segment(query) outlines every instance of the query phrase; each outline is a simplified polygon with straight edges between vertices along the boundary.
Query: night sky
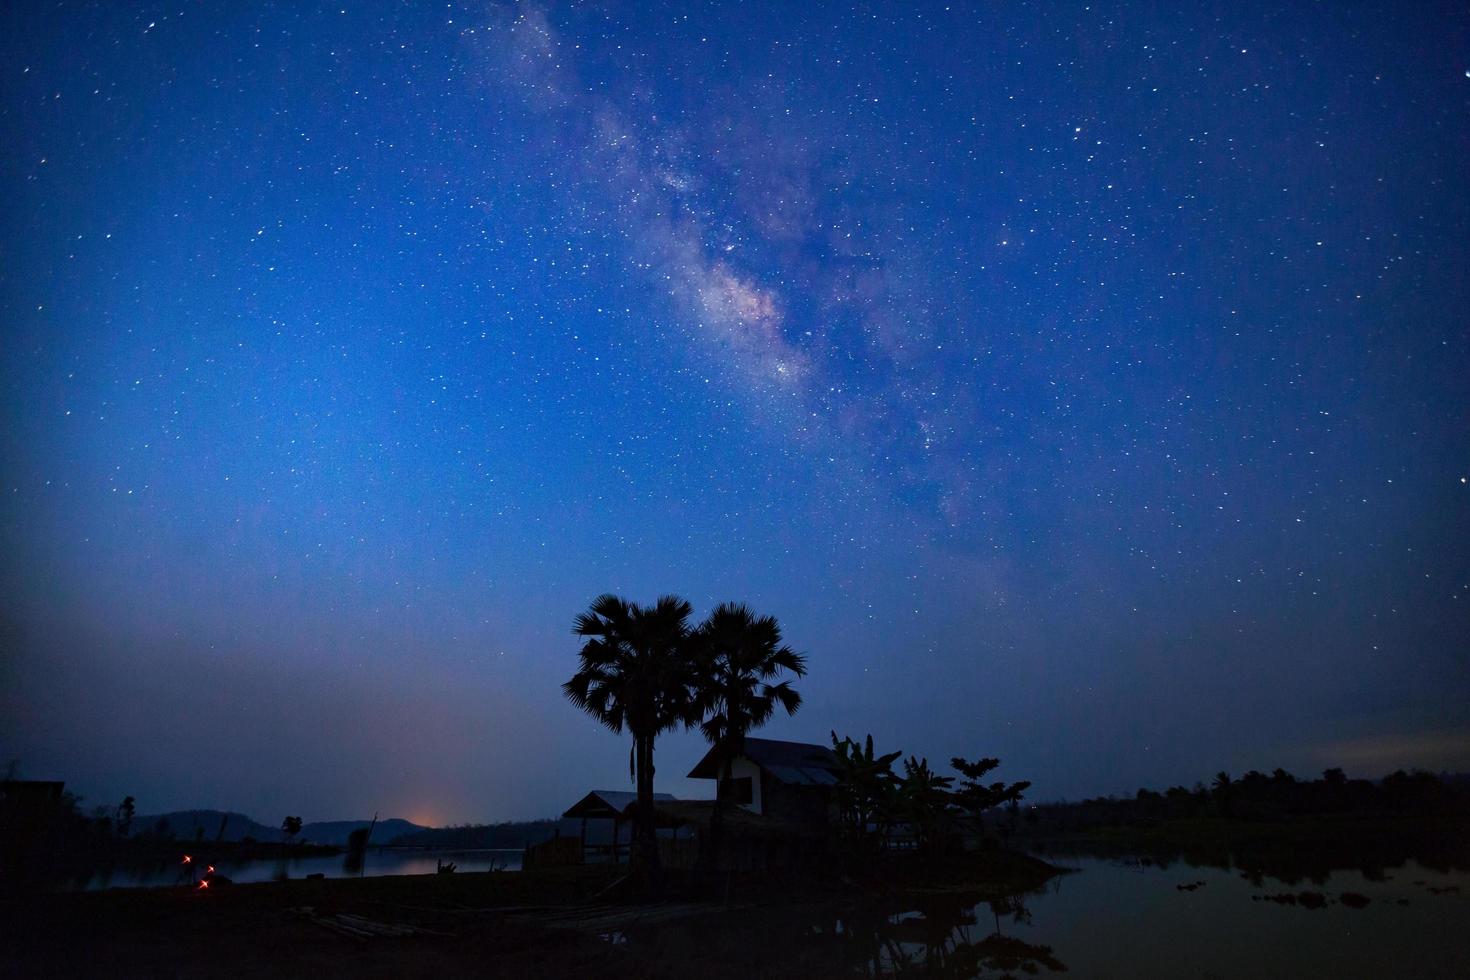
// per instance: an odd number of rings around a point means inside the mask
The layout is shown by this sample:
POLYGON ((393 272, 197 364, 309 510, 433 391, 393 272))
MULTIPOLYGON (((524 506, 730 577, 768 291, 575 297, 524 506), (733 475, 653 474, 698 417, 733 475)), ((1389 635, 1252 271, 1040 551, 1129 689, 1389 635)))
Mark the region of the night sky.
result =
MULTIPOLYGON (((977 4, 615 3, 574 5, 180 2, 10 3, 0 17, 0 351, 5 419, 0 440, 0 756, 106 804, 133 793, 142 813, 199 805, 242 809, 267 822, 386 814, 435 823, 545 816, 594 787, 627 788, 627 744, 566 703, 558 687, 576 667, 572 620, 598 593, 686 595, 701 616, 726 599, 775 615, 810 662, 803 709, 762 734, 825 742, 831 728, 936 759, 993 754, 1040 799, 1123 792, 1255 767, 1376 775, 1400 765, 1470 769, 1470 21, 1461 4, 977 4)), ((658 789, 695 796, 696 734, 660 741, 658 789)))

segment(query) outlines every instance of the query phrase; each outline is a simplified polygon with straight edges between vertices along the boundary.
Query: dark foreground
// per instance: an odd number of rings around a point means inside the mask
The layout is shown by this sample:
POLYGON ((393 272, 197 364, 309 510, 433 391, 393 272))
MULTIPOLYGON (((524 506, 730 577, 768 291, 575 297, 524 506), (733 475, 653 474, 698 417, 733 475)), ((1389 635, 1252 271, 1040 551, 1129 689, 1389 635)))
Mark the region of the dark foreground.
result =
MULTIPOLYGON (((750 977, 750 967, 737 956, 701 943, 651 945, 627 942, 629 935, 678 920, 692 924, 689 934, 766 935, 786 922, 805 921, 810 908, 870 908, 920 895, 939 901, 997 900, 1041 887, 1057 870, 1025 856, 1000 852, 960 859, 931 874, 817 882, 766 877, 700 883, 670 881, 667 898, 658 903, 613 897, 623 869, 597 866, 519 872, 275 882, 199 889, 139 889, 12 898, 3 914, 12 937, 0 955, 0 976, 219 977, 437 977, 473 974, 524 977, 750 977)), ((848 973, 844 967, 826 975, 821 957, 761 969, 766 976, 816 976, 848 973)))

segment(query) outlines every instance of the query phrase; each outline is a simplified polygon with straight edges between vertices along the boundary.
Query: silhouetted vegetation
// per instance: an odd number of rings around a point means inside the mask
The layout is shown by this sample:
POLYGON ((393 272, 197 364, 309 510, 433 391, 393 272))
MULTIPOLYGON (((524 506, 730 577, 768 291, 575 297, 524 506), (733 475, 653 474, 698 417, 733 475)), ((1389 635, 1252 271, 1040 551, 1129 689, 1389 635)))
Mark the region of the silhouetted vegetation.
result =
POLYGON ((879 755, 875 754, 872 736, 868 734, 861 748, 850 736, 839 739, 834 730, 831 736, 838 772, 836 795, 840 828, 849 840, 864 842, 875 840, 886 841, 888 828, 896 817, 898 809, 896 778, 892 771, 892 764, 903 755, 901 750, 879 755))
POLYGON ((1197 783, 1192 789, 1177 785, 1162 792, 1141 788, 1131 797, 1110 797, 1032 806, 1026 818, 1030 830, 1043 833, 1111 827, 1150 827, 1169 821, 1206 818, 1253 821, 1350 814, 1368 814, 1385 817, 1404 816, 1445 816, 1470 813, 1470 783, 1461 778, 1439 776, 1422 770, 1396 771, 1380 780, 1349 779, 1340 768, 1327 769, 1319 779, 1300 779, 1280 767, 1269 775, 1253 770, 1236 779, 1220 771, 1209 788, 1197 783))
POLYGON ((986 784, 982 782, 983 778, 999 766, 1001 760, 994 758, 982 758, 972 763, 961 757, 953 757, 950 764, 960 775, 962 781, 954 796, 954 803, 970 816, 977 827, 988 811, 998 806, 1017 803, 1023 798, 1023 794, 1031 785, 1031 781, 1021 781, 1009 784, 999 781, 986 784))
POLYGON ((983 758, 973 763, 957 756, 950 761, 959 774, 960 788, 954 789, 956 777, 942 775, 931 768, 926 758, 911 756, 903 762, 903 774, 894 774, 892 766, 902 755, 901 751, 876 755, 870 734, 861 746, 851 737, 839 738, 834 730, 831 735, 837 769, 836 799, 842 839, 866 851, 911 845, 922 851, 951 851, 964 837, 973 837, 982 831, 981 816, 994 807, 1021 799, 1030 782, 984 784, 981 779, 1000 765, 999 759, 983 758))
POLYGON ((136 815, 135 798, 130 795, 124 798, 117 808, 116 819, 116 831, 119 837, 127 837, 130 832, 132 823, 136 815))

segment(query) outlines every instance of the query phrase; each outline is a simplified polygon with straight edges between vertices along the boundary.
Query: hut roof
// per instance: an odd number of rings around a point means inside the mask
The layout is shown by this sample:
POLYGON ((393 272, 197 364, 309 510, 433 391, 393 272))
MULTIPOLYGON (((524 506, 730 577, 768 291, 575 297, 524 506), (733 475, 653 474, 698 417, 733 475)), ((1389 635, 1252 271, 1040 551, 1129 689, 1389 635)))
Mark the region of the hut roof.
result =
MULTIPOLYGON (((566 811, 562 816, 572 818, 581 817, 611 819, 622 816, 629 806, 636 802, 637 793, 628 791, 593 790, 566 811)), ((656 793, 652 795, 656 802, 674 801, 672 794, 656 793)))
MULTIPOLYGON (((836 783, 835 756, 830 748, 823 745, 746 737, 741 755, 749 759, 774 778, 784 783, 798 785, 832 785, 836 783)), ((712 748, 689 774, 690 778, 718 778, 720 774, 720 760, 717 748, 712 748)))

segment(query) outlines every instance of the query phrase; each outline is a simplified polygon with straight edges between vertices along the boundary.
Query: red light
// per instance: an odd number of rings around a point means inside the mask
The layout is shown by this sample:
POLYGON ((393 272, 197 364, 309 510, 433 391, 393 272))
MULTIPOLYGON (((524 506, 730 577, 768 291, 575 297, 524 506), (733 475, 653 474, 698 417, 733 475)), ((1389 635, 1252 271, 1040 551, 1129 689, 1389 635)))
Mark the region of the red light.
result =
POLYGON ((215 869, 213 865, 209 865, 207 868, 207 874, 211 874, 215 872, 215 869))
POLYGON ((188 864, 192 862, 192 857, 188 855, 184 855, 181 863, 188 864))
POLYGON ((199 881, 199 889, 203 890, 208 889, 209 885, 209 881, 199 881))

